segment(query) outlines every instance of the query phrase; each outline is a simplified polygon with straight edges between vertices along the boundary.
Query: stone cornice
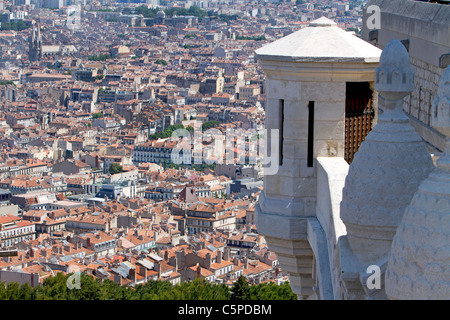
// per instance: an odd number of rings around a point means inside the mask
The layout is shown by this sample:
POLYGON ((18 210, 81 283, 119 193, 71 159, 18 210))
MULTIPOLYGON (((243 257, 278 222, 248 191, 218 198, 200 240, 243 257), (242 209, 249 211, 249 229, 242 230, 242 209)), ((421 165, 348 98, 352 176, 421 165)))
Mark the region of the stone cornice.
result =
POLYGON ((351 80, 356 81, 374 81, 375 75, 375 69, 378 65, 378 62, 366 63, 344 62, 310 62, 288 61, 272 60, 261 60, 259 61, 267 76, 273 79, 299 81, 342 81, 347 82, 351 80))

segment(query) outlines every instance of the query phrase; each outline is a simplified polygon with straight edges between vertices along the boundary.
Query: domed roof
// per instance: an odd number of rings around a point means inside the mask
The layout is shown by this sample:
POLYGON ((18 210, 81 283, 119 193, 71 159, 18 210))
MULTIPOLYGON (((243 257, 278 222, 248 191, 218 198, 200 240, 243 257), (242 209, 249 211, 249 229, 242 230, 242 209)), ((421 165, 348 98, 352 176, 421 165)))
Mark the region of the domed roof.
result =
POLYGON ((386 98, 400 97, 414 90, 414 69, 410 65, 410 60, 409 55, 405 47, 399 40, 393 38, 387 45, 381 54, 379 67, 376 69, 375 90, 381 93, 386 98))
POLYGON ((408 53, 406 49, 402 43, 397 39, 392 39, 386 46, 382 52, 380 58, 380 66, 382 63, 385 67, 389 68, 406 69, 410 68, 410 61, 408 53))
POLYGON ((450 159, 447 155, 447 169, 442 161, 428 178, 422 182, 406 211, 394 239, 386 273, 386 294, 391 299, 434 299, 450 299, 450 216, 449 212, 450 204, 450 173, 448 165, 450 159))
MULTIPOLYGON (((384 98, 386 92, 409 89, 409 92, 404 92, 394 100, 390 101, 385 100, 384 111, 379 117, 377 123, 361 145, 350 166, 343 191, 340 215, 346 226, 349 245, 362 262, 372 264, 380 259, 387 258, 392 244, 392 240, 406 208, 410 202, 421 181, 427 177, 433 168, 432 159, 422 139, 411 125, 408 118, 401 109, 403 95, 410 93, 413 88, 399 86, 396 81, 382 83, 384 91, 379 92, 384 98)), ((380 62, 380 70, 387 66, 397 64, 403 66, 407 64, 391 54, 386 54, 380 62)), ((386 50, 399 47, 394 43, 387 46, 386 50)), ((409 54, 399 56, 409 62, 409 54)), ((411 69, 407 67, 405 72, 410 73, 411 69)))
MULTIPOLYGON (((437 166, 426 179, 422 181, 410 204, 407 208, 394 238, 386 273, 386 294, 391 299, 450 299, 450 293, 450 156, 450 136, 446 135, 447 143, 445 155, 437 161, 437 166)), ((448 91, 442 88, 449 85, 450 67, 447 67, 441 79, 438 95, 442 94, 439 101, 442 121, 437 121, 440 125, 443 132, 450 133, 450 95, 448 91)))

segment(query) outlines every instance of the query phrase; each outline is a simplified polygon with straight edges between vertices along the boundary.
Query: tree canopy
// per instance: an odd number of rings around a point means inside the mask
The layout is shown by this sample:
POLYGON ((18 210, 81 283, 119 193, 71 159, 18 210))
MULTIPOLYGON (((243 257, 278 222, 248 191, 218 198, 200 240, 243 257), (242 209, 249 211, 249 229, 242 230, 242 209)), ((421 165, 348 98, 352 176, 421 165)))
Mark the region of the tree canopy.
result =
POLYGON ((121 173, 123 170, 123 166, 118 163, 112 162, 109 168, 109 170, 110 174, 114 174, 121 173))
POLYGON ((220 122, 218 121, 207 121, 202 124, 202 131, 205 131, 211 128, 212 128, 216 127, 220 125, 220 122))
POLYGON ((26 29, 30 27, 30 24, 28 24, 21 20, 17 21, 14 21, 1 23, 0 31, 8 30, 21 31, 26 29))
POLYGON ((0 282, 0 300, 262 300, 295 300, 296 296, 291 289, 288 282, 278 286, 274 283, 264 283, 251 286, 243 276, 230 288, 223 284, 214 284, 200 278, 174 285, 166 281, 157 281, 151 280, 143 284, 138 284, 134 288, 116 283, 108 279, 102 281, 87 274, 80 274, 80 287, 70 289, 67 285, 69 278, 72 274, 57 273, 56 275, 46 278, 40 286, 32 287, 27 283, 20 285, 16 282, 7 283, 0 282))
POLYGON ((107 59, 111 59, 111 58, 110 54, 101 54, 97 55, 92 55, 88 56, 88 60, 93 61, 106 61, 107 59))
POLYGON ((178 129, 184 129, 184 126, 181 124, 177 124, 175 125, 171 125, 164 130, 162 131, 157 132, 149 136, 149 140, 154 140, 167 138, 171 137, 173 132, 178 129))

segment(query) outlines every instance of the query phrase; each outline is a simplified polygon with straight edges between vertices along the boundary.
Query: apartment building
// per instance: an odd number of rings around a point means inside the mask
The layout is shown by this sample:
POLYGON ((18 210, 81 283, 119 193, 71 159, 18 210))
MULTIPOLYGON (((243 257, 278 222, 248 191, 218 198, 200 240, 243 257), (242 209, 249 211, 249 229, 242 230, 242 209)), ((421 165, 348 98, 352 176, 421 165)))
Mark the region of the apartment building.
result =
POLYGON ((152 163, 164 163, 168 164, 173 163, 190 165, 192 162, 192 152, 190 144, 185 146, 187 147, 182 148, 180 143, 176 141, 165 140, 163 141, 159 140, 155 140, 134 147, 133 152, 133 163, 149 162, 152 163))
POLYGON ((187 208, 187 216, 185 217, 186 229, 188 233, 193 234, 200 232, 211 232, 215 230, 234 230, 236 225, 236 217, 233 211, 225 210, 224 205, 213 205, 200 203, 196 203, 187 208))
POLYGON ((24 220, 19 217, 10 215, 0 216, 0 247, 10 247, 22 241, 34 240, 36 232, 35 229, 35 225, 29 221, 24 220))
POLYGON ((255 84, 250 84, 252 85, 246 85, 239 88, 239 99, 242 100, 248 100, 253 99, 258 96, 261 92, 261 88, 259 85, 255 84))

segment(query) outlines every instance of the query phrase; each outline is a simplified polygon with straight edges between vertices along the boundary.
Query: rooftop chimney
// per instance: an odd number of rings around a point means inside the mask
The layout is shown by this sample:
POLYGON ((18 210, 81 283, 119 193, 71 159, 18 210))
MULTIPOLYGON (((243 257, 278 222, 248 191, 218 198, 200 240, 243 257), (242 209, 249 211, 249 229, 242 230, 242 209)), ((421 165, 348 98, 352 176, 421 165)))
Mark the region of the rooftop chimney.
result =
POLYGON ((137 281, 137 270, 135 269, 131 269, 129 275, 130 273, 131 280, 135 281, 133 282, 136 283, 137 281))
POLYGON ((224 257, 223 255, 224 260, 229 261, 230 259, 230 249, 229 247, 225 247, 224 252, 224 257))
POLYGON ((206 264, 207 268, 210 268, 211 264, 211 255, 212 254, 208 253, 206 255, 206 264))
POLYGON ((122 285, 122 277, 118 274, 114 274, 114 282, 120 285, 122 285))
POLYGON ((161 278, 161 267, 160 262, 156 262, 158 263, 155 263, 155 269, 158 269, 156 270, 158 273, 158 279, 161 278))

